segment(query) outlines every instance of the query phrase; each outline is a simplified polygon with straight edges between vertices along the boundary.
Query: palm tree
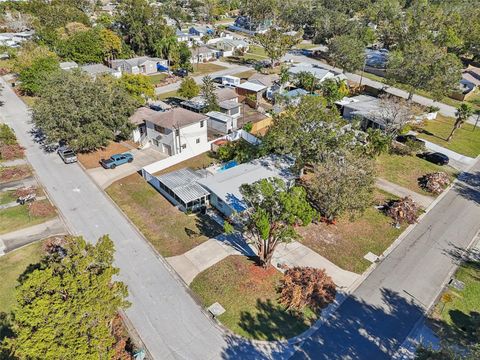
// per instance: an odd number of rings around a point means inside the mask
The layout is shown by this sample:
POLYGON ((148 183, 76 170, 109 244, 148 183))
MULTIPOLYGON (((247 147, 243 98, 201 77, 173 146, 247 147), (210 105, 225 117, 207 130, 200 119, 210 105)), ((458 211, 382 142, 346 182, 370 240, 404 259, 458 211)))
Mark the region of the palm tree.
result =
POLYGON ((172 54, 177 48, 178 44, 177 39, 175 35, 171 35, 163 37, 160 41, 158 41, 155 45, 157 55, 160 55, 168 60, 168 69, 170 73, 170 69, 172 54))
POLYGON ((469 104, 463 103, 457 108, 456 113, 456 120, 453 128, 450 134, 446 140, 448 142, 451 140, 456 130, 461 127, 464 122, 473 114, 473 109, 471 105, 469 104))

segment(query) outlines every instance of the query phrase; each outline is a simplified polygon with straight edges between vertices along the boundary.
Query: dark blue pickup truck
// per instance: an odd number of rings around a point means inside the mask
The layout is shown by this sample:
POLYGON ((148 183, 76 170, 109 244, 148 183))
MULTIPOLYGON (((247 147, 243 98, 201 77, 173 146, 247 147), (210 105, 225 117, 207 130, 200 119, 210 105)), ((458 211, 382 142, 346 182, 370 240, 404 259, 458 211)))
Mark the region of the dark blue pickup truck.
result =
POLYGON ((106 169, 114 169, 118 166, 127 163, 131 163, 134 159, 133 155, 129 153, 122 153, 120 154, 116 154, 112 155, 109 159, 102 159, 100 162, 102 166, 106 169))

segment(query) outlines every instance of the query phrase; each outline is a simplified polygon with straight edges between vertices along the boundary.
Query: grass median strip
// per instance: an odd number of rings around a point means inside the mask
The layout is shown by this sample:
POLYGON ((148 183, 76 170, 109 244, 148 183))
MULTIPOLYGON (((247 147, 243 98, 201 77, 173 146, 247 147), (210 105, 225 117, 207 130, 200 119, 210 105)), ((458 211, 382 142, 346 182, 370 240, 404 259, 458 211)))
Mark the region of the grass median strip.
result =
POLYGON ((32 226, 37 225, 51 219, 56 216, 55 208, 46 200, 42 200, 31 203, 32 206, 41 208, 41 214, 33 214, 29 206, 31 204, 21 205, 1 210, 0 211, 0 234, 3 234, 32 226))
POLYGON ((0 284, 0 312, 9 312, 12 308, 16 301, 14 295, 15 287, 17 284, 18 277, 24 272, 28 265, 37 263, 41 258, 43 254, 42 245, 42 241, 38 241, 16 250, 1 257, 0 258, 0 284))

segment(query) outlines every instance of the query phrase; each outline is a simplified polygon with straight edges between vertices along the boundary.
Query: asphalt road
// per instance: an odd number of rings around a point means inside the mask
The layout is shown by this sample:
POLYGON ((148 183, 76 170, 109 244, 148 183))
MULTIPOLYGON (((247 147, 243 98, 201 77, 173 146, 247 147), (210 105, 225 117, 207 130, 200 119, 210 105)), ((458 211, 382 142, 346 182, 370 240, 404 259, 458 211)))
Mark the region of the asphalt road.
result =
POLYGON ((27 158, 35 170, 40 181, 61 213, 71 233, 81 235, 92 242, 105 234, 109 234, 116 246, 115 263, 121 269, 120 278, 128 285, 132 306, 125 312, 153 356, 157 360, 178 359, 206 359, 229 358, 231 353, 244 358, 263 358, 262 352, 247 343, 229 336, 215 326, 189 294, 187 289, 168 266, 163 259, 158 257, 142 237, 80 167, 76 164, 65 165, 56 153, 47 153, 42 150, 39 144, 35 143, 30 133, 31 127, 29 110, 2 79, 0 83, 4 86, 0 99, 6 103, 0 108, 0 122, 5 122, 13 128, 20 142, 26 149, 27 158))
MULTIPOLYGON (((128 285, 132 307, 127 310, 127 315, 155 359, 260 359, 264 358, 283 359, 291 355, 292 347, 278 344, 264 345, 250 343, 227 334, 215 326, 194 301, 186 288, 163 260, 157 256, 141 236, 78 165, 65 165, 55 153, 46 153, 32 140, 30 118, 27 107, 6 85, 0 98, 5 104, 0 109, 0 119, 13 127, 22 145, 26 147, 28 160, 36 170, 38 177, 62 215, 72 233, 80 234, 93 241, 104 234, 109 234, 115 243, 116 250, 115 263, 121 270, 121 278, 128 285)), ((332 318, 299 348, 293 358, 326 359, 386 359, 405 338, 428 305, 435 299, 449 273, 454 268, 453 253, 468 244, 480 227, 480 166, 478 162, 468 183, 461 182, 437 204, 402 242, 337 310, 332 318)))
POLYGON ((426 309, 430 307, 454 269, 459 255, 470 243, 480 229, 480 160, 473 169, 457 183, 406 237, 394 251, 384 259, 365 281, 351 295, 337 310, 334 316, 300 347, 292 359, 390 359, 397 348, 407 336, 426 309))

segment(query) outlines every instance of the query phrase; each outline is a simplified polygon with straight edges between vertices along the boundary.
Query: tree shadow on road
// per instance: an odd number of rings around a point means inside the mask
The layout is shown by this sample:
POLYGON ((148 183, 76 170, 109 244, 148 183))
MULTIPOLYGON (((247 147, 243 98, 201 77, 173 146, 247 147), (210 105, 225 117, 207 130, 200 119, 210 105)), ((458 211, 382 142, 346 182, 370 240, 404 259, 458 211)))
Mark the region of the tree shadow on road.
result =
POLYGON ((379 295, 384 303, 382 307, 369 304, 355 296, 350 296, 325 323, 321 324, 319 329, 303 343, 290 346, 285 343, 278 343, 272 348, 254 347, 251 342, 234 337, 227 337, 228 346, 223 351, 223 359, 260 359, 268 357, 265 352, 272 352, 275 359, 288 358, 294 350, 293 359, 319 359, 338 360, 347 358, 358 359, 390 359, 409 333, 417 321, 423 315, 423 309, 411 300, 387 289, 381 289, 379 295))

